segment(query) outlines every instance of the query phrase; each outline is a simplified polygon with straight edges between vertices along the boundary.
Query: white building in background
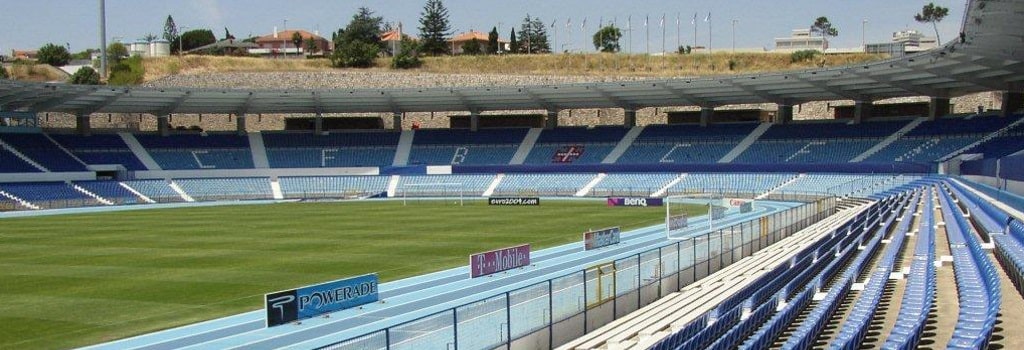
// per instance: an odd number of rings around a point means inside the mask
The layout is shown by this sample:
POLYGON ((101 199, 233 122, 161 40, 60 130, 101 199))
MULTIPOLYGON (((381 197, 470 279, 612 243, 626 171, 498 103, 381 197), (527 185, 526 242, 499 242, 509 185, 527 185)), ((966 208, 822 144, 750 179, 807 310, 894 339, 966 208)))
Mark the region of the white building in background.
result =
POLYGON ((892 42, 897 43, 902 43, 908 52, 926 50, 938 47, 938 43, 936 38, 926 36, 915 30, 906 30, 894 32, 892 38, 892 42))
POLYGON ((810 29, 794 29, 790 37, 786 38, 775 38, 775 51, 780 52, 791 52, 803 50, 813 50, 824 51, 828 49, 828 40, 823 36, 812 36, 810 29))
POLYGON ((870 43, 865 45, 864 50, 867 53, 874 53, 887 54, 893 57, 899 57, 907 53, 912 53, 932 49, 938 47, 938 43, 936 38, 926 36, 915 30, 907 30, 894 32, 890 42, 876 43, 870 43))

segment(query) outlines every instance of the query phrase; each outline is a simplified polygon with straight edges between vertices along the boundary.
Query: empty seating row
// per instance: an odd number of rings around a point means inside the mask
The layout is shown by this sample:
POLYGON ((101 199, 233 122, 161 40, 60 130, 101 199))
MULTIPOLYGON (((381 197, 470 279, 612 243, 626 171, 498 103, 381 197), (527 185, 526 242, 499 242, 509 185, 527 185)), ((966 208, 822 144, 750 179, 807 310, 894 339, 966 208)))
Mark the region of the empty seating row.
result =
POLYGON ((913 349, 917 347, 921 339, 929 311, 935 301, 936 283, 936 271, 933 263, 935 259, 934 198, 931 189, 926 191, 924 212, 921 216, 921 220, 906 285, 895 325, 886 339, 883 347, 895 349, 913 349))
POLYGON ((61 149, 44 134, 34 133, 1 133, 0 140, 12 147, 16 149, 21 153, 52 172, 62 172, 85 171, 88 169, 83 164, 61 149))
POLYGON ((194 199, 200 201, 225 200, 242 200, 269 199, 273 198, 271 190, 271 186, 268 178, 226 178, 224 179, 178 179, 174 180, 184 192, 194 199))
POLYGON ((497 187, 494 194, 497 195, 517 195, 521 194, 546 195, 572 196, 595 178, 595 174, 517 174, 506 174, 503 180, 497 187))
POLYGON ((99 134, 87 136, 68 134, 50 134, 52 138, 82 161, 90 165, 121 165, 128 170, 148 170, 126 144, 120 135, 114 134, 99 134))
POLYGON ((430 197, 434 196, 455 197, 468 196, 478 197, 484 193, 493 181, 495 177, 494 175, 420 175, 418 176, 402 176, 395 194, 398 197, 430 197))
POLYGON ((284 198, 291 199, 343 198, 361 197, 379 194, 387 190, 388 177, 384 176, 304 176, 300 177, 279 177, 280 188, 284 198))

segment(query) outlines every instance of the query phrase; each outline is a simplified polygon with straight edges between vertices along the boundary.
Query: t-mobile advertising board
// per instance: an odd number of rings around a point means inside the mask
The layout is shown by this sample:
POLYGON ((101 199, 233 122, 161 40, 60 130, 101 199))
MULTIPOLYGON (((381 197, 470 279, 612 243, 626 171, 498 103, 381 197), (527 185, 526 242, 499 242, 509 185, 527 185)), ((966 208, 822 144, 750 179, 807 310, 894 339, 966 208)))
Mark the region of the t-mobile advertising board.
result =
POLYGON ((469 263, 471 271, 472 278, 488 275, 499 272, 526 266, 530 264, 530 245, 526 244, 520 246, 505 248, 471 255, 469 263))

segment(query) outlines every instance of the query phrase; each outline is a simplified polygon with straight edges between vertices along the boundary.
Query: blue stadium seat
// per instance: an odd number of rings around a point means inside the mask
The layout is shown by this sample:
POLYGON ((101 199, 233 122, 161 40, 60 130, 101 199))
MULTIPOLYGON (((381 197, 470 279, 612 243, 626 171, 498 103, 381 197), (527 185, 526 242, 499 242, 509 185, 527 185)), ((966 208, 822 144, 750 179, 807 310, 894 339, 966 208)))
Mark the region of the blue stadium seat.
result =
POLYGON ((136 138, 148 151, 154 160, 165 170, 237 169, 253 168, 252 154, 249 148, 248 136, 233 134, 210 134, 205 136, 197 134, 188 134, 165 136, 150 134, 137 134, 136 138))
POLYGON ((45 135, 38 133, 0 133, 0 139, 21 153, 49 170, 53 172, 65 172, 86 171, 87 169, 84 165, 61 149, 45 135))

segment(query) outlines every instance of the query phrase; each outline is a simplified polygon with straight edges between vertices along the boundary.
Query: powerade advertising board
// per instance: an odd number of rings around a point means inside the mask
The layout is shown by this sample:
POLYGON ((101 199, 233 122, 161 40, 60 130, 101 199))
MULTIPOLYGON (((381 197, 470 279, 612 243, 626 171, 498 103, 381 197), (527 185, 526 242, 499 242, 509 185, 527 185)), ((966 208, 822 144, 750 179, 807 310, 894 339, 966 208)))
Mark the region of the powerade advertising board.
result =
POLYGON ((640 198, 630 197, 609 197, 607 200, 607 206, 617 206, 640 207, 659 206, 663 206, 663 200, 660 198, 646 198, 638 197, 640 198))
POLYGON ((620 243, 621 236, 620 235, 620 227, 614 227, 601 230, 589 231, 584 233, 585 250, 590 250, 599 248, 620 243))
POLYGON ((267 294, 265 296, 265 306, 267 317, 267 326, 272 327, 303 319, 311 318, 327 313, 350 308, 378 301, 378 274, 369 274, 361 276, 267 294))
POLYGON ((488 275, 499 272, 526 266, 530 264, 530 244, 500 249, 471 255, 469 263, 471 271, 472 278, 488 275))

